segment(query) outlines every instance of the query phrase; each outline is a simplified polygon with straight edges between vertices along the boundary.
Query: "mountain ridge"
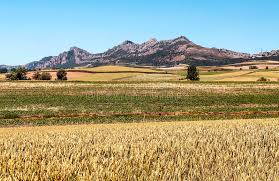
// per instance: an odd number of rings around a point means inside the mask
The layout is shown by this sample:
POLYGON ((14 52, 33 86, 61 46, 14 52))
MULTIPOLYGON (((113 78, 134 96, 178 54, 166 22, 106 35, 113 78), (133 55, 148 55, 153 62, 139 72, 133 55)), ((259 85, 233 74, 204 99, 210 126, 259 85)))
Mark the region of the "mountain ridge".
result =
POLYGON ((245 53, 241 53, 225 49, 207 48, 194 43, 184 36, 181 36, 174 39, 158 41, 157 39, 153 38, 141 44, 135 43, 133 41, 127 40, 120 44, 109 49, 103 53, 93 54, 87 51, 77 47, 71 47, 69 51, 63 52, 57 56, 53 56, 45 57, 39 61, 32 62, 24 66, 29 69, 46 68, 72 68, 78 66, 90 65, 94 66, 112 64, 126 64, 141 65, 164 66, 169 66, 182 63, 198 65, 223 65, 233 63, 238 63, 249 60, 265 58, 269 56, 279 55, 279 51, 273 51, 273 54, 267 54, 269 53, 252 55, 245 53))

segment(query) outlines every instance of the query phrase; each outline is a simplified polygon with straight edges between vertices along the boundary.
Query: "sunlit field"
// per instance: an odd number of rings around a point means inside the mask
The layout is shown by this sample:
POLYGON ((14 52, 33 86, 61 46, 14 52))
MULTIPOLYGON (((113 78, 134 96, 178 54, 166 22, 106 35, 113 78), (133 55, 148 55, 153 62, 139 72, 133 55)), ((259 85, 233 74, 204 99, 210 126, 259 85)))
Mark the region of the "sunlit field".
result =
POLYGON ((6 80, 5 79, 5 74, 1 74, 0 72, 0 81, 6 80))
MULTIPOLYGON (((155 81, 160 82, 167 81, 165 82, 181 81, 181 82, 185 81, 186 75, 186 66, 170 67, 161 68, 149 67, 138 67, 116 66, 101 66, 99 67, 91 68, 81 67, 73 69, 67 69, 67 76, 69 81, 91 81, 93 82, 108 81, 145 82, 155 81)), ((200 79, 203 82, 254 82, 258 81, 262 77, 268 78, 268 81, 277 82, 279 78, 279 71, 274 67, 267 70, 263 68, 261 69, 251 70, 243 68, 241 71, 240 68, 231 66, 229 67, 224 66, 222 67, 199 67, 200 79)), ((52 81, 56 80, 56 74, 57 70, 42 70, 48 72, 52 75, 52 81)), ((0 74, 0 81, 5 79, 5 74, 0 74)), ((28 77, 32 78, 33 72, 28 72, 28 77)), ((265 66, 265 64, 260 64, 257 66, 265 66)))
POLYGON ((113 72, 143 72, 141 73, 150 72, 161 72, 163 71, 153 69, 148 67, 144 68, 136 67, 120 66, 113 66, 109 65, 107 66, 101 66, 92 68, 88 68, 84 67, 76 68, 78 70, 86 70, 94 72, 108 72, 106 73, 113 72))
POLYGON ((129 82, 125 81, 111 82, 47 82, 31 81, 15 82, 0 82, 0 125, 4 126, 15 125, 42 125, 65 124, 88 123, 140 122, 145 121, 165 121, 205 120, 256 118, 271 118, 279 116, 279 82, 274 82, 261 83, 259 82, 252 83, 222 82, 199 82, 195 83, 178 81, 174 82, 129 82))
POLYGON ((279 32, 279 0, 264 1, 256 0, 232 1, 153 0, 0 0, 0 137, 0 181, 279 181, 279 32))
POLYGON ((118 124, 60 126, 48 127, 25 127, 0 129, 0 180, 135 180, 243 180, 279 180, 279 154, 278 150, 279 144, 279 119, 267 119, 265 120, 245 120, 181 122, 118 124))
POLYGON ((130 72, 122 73, 104 73, 68 72, 68 77, 78 80, 85 77, 87 81, 0 81, 0 180, 153 180, 277 180, 279 176, 279 155, 278 151, 279 141, 279 82, 275 81, 265 82, 220 82, 216 80, 250 75, 257 76, 270 75, 277 76, 276 72, 259 71, 201 72, 201 78, 215 76, 215 81, 190 82, 179 78, 184 76, 182 70, 172 73, 154 74, 130 72), (100 81, 92 81, 94 75, 100 81))

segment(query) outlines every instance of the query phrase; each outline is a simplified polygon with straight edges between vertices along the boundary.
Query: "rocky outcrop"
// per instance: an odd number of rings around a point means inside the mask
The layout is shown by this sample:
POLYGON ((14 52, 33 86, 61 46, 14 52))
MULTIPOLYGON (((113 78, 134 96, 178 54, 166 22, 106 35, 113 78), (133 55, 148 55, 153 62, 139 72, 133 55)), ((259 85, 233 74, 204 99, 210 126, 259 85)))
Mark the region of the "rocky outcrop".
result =
POLYGON ((253 59, 260 60, 275 60, 279 61, 279 50, 273 50, 269 52, 262 52, 258 54, 253 55, 253 59))
POLYGON ((128 40, 119 45, 114 47, 103 53, 97 54, 92 54, 84 50, 77 47, 72 47, 68 52, 64 52, 57 56, 46 57, 37 62, 31 62, 25 66, 30 69, 41 68, 57 68, 62 67, 66 68, 90 64, 93 65, 118 64, 127 64, 150 65, 156 66, 157 65, 173 65, 181 63, 189 63, 199 65, 221 65, 229 63, 237 63, 251 58, 250 54, 239 53, 224 49, 207 48, 197 45, 185 37, 182 36, 172 40, 159 41, 155 39, 151 39, 144 43, 138 44, 128 40))

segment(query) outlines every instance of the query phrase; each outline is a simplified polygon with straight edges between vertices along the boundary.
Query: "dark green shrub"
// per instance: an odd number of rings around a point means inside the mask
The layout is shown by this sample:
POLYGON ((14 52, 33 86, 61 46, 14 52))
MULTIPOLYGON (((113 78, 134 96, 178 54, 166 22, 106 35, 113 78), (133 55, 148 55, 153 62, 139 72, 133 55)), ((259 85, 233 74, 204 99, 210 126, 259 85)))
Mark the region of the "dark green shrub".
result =
POLYGON ((7 74, 6 75, 6 79, 9 80, 29 80, 27 76, 27 70, 23 67, 19 67, 19 68, 11 70, 11 72, 7 74))
POLYGON ((266 82, 270 80, 264 77, 262 77, 257 80, 257 81, 262 82, 266 82))
POLYGON ((188 80, 195 81, 199 81, 200 80, 199 75, 199 73, 196 66, 189 66, 187 71, 187 75, 186 79, 188 80))
POLYGON ((39 72, 41 71, 37 71, 33 73, 35 74, 31 75, 33 76, 31 77, 35 80, 40 80, 41 73, 39 72))
POLYGON ((248 68, 250 69, 258 69, 258 67, 254 65, 253 65, 248 68))
POLYGON ((52 78, 51 74, 47 72, 43 72, 41 75, 40 80, 51 80, 52 78))
POLYGON ((58 69, 57 76, 57 80, 67 80, 67 73, 64 69, 60 69, 59 71, 58 69))
POLYGON ((5 68, 1 68, 0 71, 0 73, 7 73, 8 71, 9 70, 5 68))
POLYGON ((47 72, 43 72, 41 73, 40 71, 36 71, 33 75, 32 78, 35 80, 51 80, 52 78, 51 74, 47 72))

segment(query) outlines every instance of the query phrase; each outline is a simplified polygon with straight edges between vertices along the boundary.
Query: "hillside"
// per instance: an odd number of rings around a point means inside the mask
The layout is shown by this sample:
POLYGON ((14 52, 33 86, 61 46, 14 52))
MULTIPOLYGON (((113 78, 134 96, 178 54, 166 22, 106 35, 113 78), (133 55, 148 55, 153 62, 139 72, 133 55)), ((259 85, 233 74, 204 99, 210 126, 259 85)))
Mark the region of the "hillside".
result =
POLYGON ((46 57, 38 61, 30 63, 24 66, 30 69, 41 68, 57 68, 61 67, 66 68, 70 68, 78 66, 82 66, 90 64, 92 66, 112 64, 128 64, 141 65, 164 66, 175 65, 181 63, 200 65, 222 65, 232 63, 238 63, 251 58, 249 54, 234 52, 226 49, 206 48, 194 43, 185 37, 181 36, 172 40, 159 41, 155 39, 150 40, 141 44, 138 44, 131 41, 126 41, 119 45, 114 47, 103 53, 96 54, 92 54, 84 50, 77 47, 73 47, 68 51, 62 53, 57 56, 52 56, 46 57))
POLYGON ((279 50, 273 50, 269 52, 262 52, 258 54, 253 55, 253 57, 251 57, 255 60, 268 60, 279 61, 279 50))

